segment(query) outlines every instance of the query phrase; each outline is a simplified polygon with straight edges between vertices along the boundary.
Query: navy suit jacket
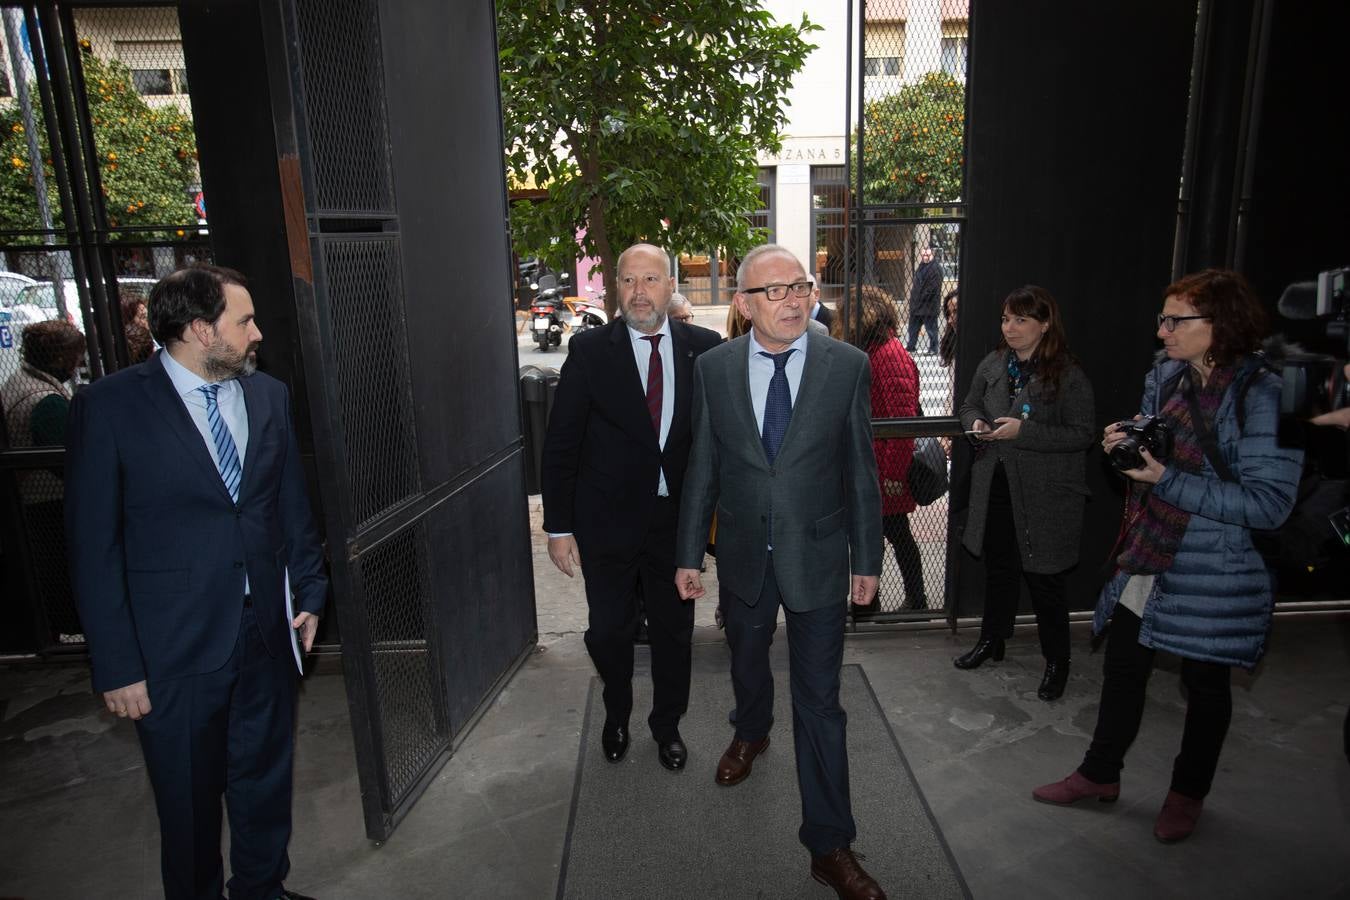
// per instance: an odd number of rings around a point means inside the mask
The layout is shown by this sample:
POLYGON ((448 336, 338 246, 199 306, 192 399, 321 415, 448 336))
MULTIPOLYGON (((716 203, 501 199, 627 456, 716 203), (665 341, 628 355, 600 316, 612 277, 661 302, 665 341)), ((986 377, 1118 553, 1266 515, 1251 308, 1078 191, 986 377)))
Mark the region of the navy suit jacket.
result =
POLYGON ((549 419, 543 457, 542 484, 545 530, 551 533, 574 532, 584 559, 590 547, 603 553, 637 553, 652 521, 659 471, 664 471, 669 494, 678 504, 691 443, 690 418, 694 364, 698 355, 722 342, 717 332, 680 322, 670 321, 674 367, 674 412, 664 448, 653 429, 627 326, 620 320, 571 338, 549 419))
POLYGON ((287 568, 297 611, 322 612, 327 591, 322 551, 309 504, 285 384, 262 373, 240 378, 250 427, 238 504, 231 500, 203 438, 180 399, 157 353, 148 361, 107 376, 77 394, 72 404, 67 444, 65 513, 73 589, 92 662, 94 690, 108 691, 142 680, 167 679, 215 671, 226 663, 234 649, 242 617, 245 572, 265 647, 272 656, 291 653, 282 582, 287 568))

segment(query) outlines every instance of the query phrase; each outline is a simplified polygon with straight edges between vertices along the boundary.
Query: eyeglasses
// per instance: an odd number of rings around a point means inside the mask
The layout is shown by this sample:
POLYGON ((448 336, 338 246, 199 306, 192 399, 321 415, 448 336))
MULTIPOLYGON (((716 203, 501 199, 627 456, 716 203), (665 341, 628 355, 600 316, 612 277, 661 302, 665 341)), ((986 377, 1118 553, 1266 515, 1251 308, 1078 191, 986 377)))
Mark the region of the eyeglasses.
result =
POLYGON ((801 281, 790 284, 771 284, 761 287, 746 289, 740 292, 747 295, 763 292, 769 301, 777 302, 785 299, 790 292, 797 298, 805 298, 810 297, 814 289, 813 283, 809 281, 801 281))
POLYGON ((690 314, 679 314, 675 315, 671 315, 671 318, 676 321, 687 322, 692 321, 694 315, 690 314))
POLYGON ((1170 333, 1175 332, 1178 323, 1192 320, 1211 319, 1211 316, 1197 315, 1186 316, 1166 315, 1159 314, 1156 318, 1157 325, 1170 333))

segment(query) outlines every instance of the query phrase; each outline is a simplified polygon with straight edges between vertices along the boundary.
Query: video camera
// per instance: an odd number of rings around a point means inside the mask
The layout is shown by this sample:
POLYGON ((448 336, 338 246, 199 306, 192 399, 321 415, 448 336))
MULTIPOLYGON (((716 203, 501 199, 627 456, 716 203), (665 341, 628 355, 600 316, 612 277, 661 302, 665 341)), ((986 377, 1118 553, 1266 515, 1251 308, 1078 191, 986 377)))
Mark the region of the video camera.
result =
POLYGON ((1350 299, 1346 292, 1346 278, 1350 267, 1322 271, 1315 282, 1300 282, 1289 285, 1280 297, 1277 310, 1281 316, 1292 320, 1323 319, 1326 338, 1341 342, 1344 356, 1307 353, 1291 354, 1284 362, 1281 413, 1285 417, 1306 419, 1350 405, 1350 387, 1343 373, 1350 354, 1350 299))

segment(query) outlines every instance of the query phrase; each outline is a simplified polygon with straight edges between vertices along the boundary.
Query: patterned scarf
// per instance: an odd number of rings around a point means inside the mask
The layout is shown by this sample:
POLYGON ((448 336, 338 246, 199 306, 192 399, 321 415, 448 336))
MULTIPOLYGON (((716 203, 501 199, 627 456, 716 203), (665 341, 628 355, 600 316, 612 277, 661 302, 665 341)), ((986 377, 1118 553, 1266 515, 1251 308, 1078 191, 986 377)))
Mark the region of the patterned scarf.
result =
MULTIPOLYGON (((1159 574, 1170 568, 1189 521, 1191 514, 1161 500, 1150 490, 1151 486, 1133 481, 1126 508, 1126 533, 1122 550, 1117 560, 1119 569, 1134 574, 1159 574)), ((1204 452, 1195 432, 1186 395, 1191 376, 1188 371, 1159 413, 1173 433, 1172 455, 1165 463, 1187 473, 1196 474, 1202 471, 1204 452)), ((1236 373, 1236 366, 1215 368, 1196 396, 1199 411, 1212 432, 1215 414, 1236 373)))
POLYGON ((1008 396, 1010 404, 1019 392, 1035 374, 1039 359, 1036 355, 1026 360, 1019 360, 1015 352, 1010 349, 1007 356, 1008 396))

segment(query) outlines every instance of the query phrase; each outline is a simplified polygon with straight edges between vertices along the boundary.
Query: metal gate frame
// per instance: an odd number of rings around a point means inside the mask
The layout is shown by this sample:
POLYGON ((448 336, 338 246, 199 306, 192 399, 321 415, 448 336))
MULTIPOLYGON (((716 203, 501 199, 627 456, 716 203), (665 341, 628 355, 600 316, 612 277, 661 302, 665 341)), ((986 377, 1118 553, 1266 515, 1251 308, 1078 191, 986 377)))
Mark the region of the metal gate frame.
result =
MULTIPOLYGON (((857 0, 857 45, 861 58, 853 61, 853 40, 846 42, 845 115, 845 170, 855 172, 855 188, 845 194, 844 258, 849 269, 846 278, 860 297, 868 266, 863 263, 865 248, 874 244, 874 231, 881 226, 965 225, 968 207, 964 202, 924 203, 866 203, 863 178, 868 160, 863 157, 867 74, 862 56, 867 25, 867 0, 857 0), (858 77, 857 106, 857 166, 853 165, 854 154, 852 88, 855 71, 858 77), (947 211, 936 216, 923 210, 943 207, 947 211)), ((964 431, 959 417, 954 415, 872 420, 875 438, 960 437, 964 431)), ((943 607, 946 623, 954 632, 957 626, 956 586, 959 575, 960 553, 951 550, 960 547, 963 530, 953 515, 949 492, 943 607)), ((882 613, 868 618, 869 624, 911 623, 933 618, 932 611, 882 613)), ((958 467, 965 448, 953 441, 953 464, 958 467)), ((846 0, 846 21, 854 22, 854 0, 846 0)), ((855 327, 861 326, 861 303, 854 303, 855 327)), ((968 20, 974 19, 976 0, 969 0, 968 20)), ((965 253, 958 255, 958 282, 961 277, 965 253)), ((969 139, 969 128, 963 128, 963 152, 969 139)), ((970 78, 966 78, 964 89, 968 106, 970 78)), ((857 628, 857 621, 850 613, 850 629, 857 628)))

